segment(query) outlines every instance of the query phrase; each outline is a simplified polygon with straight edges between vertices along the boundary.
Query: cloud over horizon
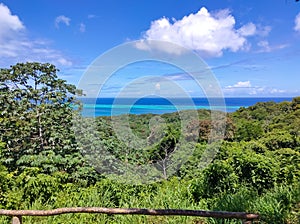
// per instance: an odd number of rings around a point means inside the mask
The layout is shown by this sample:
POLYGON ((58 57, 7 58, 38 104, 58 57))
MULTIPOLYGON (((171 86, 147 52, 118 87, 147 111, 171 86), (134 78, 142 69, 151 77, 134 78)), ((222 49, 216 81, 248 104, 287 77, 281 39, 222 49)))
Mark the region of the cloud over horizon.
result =
MULTIPOLYGON (((252 81, 238 81, 238 82, 232 85, 224 87, 223 89, 223 93, 224 91, 225 96, 258 96, 256 95, 265 96, 281 96, 288 93, 286 90, 284 90, 276 88, 264 86, 253 86, 251 82, 252 81)), ((289 92, 293 94, 293 91, 289 92)))
POLYGON ((143 39, 150 40, 158 40, 172 42, 198 52, 201 56, 216 57, 222 56, 224 51, 227 50, 234 52, 249 49, 250 45, 247 39, 249 36, 260 35, 264 32, 266 36, 271 28, 262 27, 259 31, 257 26, 251 22, 244 25, 239 28, 235 28, 236 24, 235 18, 232 16, 230 11, 226 9, 211 13, 203 6, 197 13, 186 16, 179 20, 171 19, 164 17, 152 22, 150 28, 143 34, 143 39))

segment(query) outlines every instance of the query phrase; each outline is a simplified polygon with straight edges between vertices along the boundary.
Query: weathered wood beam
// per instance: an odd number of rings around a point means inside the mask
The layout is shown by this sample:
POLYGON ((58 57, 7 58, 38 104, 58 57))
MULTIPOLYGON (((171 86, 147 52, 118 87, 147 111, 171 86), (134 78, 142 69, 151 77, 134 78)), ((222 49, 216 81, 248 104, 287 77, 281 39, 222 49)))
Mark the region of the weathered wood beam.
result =
POLYGON ((118 215, 142 215, 165 216, 197 216, 202 217, 225 218, 234 218, 246 220, 251 220, 260 218, 258 214, 254 214, 243 212, 234 212, 216 211, 194 210, 170 209, 150 209, 128 208, 129 209, 123 208, 113 208, 91 207, 71 207, 67 208, 61 208, 49 210, 8 210, 0 209, 0 215, 5 215, 14 217, 27 216, 49 216, 65 214, 70 213, 97 213, 113 215, 113 214, 118 215))

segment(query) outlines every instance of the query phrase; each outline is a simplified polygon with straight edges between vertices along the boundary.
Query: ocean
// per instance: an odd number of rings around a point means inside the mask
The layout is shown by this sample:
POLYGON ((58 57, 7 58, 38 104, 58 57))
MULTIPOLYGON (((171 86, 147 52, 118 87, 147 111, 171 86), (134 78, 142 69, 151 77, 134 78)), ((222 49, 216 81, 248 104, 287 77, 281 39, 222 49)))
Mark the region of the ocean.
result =
POLYGON ((237 110, 241 107, 248 107, 253 105, 259 102, 267 102, 272 101, 277 103, 285 101, 290 101, 294 98, 290 97, 277 97, 249 98, 251 97, 243 98, 237 98, 211 99, 210 101, 206 98, 194 98, 190 99, 176 98, 169 99, 159 98, 148 98, 135 99, 131 98, 82 98, 80 99, 83 104, 83 108, 82 115, 85 117, 110 116, 115 116, 123 114, 158 114, 171 113, 180 110, 203 109, 210 109, 224 111, 231 113, 237 110))

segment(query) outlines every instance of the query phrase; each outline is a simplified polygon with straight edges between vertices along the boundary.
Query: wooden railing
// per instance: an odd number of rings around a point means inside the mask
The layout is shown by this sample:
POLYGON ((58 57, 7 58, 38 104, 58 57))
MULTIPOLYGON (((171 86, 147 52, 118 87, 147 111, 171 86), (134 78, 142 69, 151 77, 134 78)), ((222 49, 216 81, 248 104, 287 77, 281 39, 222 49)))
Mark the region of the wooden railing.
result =
POLYGON ((72 207, 68 208, 61 208, 50 210, 6 210, 0 209, 0 215, 4 215, 12 217, 12 224, 22 224, 22 216, 51 216, 64 214, 71 213, 93 213, 113 215, 141 215, 164 216, 196 216, 201 217, 224 218, 230 218, 241 219, 243 224, 251 224, 253 221, 258 220, 259 216, 258 214, 254 214, 242 212, 233 212, 215 211, 193 210, 169 209, 144 209, 132 208, 128 209, 120 208, 112 208, 90 207, 72 207))

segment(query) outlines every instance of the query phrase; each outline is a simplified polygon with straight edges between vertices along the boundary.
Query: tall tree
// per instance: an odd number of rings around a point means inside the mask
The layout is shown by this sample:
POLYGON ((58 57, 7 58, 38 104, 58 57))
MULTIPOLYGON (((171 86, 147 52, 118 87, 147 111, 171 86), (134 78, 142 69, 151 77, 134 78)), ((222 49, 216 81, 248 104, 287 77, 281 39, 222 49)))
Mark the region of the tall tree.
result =
POLYGON ((73 105, 77 103, 76 96, 81 95, 81 91, 77 90, 74 85, 67 84, 65 80, 59 79, 57 75, 58 70, 54 65, 46 63, 44 64, 32 62, 20 63, 5 69, 0 69, 0 118, 1 122, 0 127, 0 141, 6 143, 2 153, 3 157, 3 163, 11 170, 22 170, 27 167, 37 167, 46 173, 61 171, 72 173, 77 169, 82 166, 84 162, 76 144, 74 135, 72 131, 72 115, 75 113, 73 105))

